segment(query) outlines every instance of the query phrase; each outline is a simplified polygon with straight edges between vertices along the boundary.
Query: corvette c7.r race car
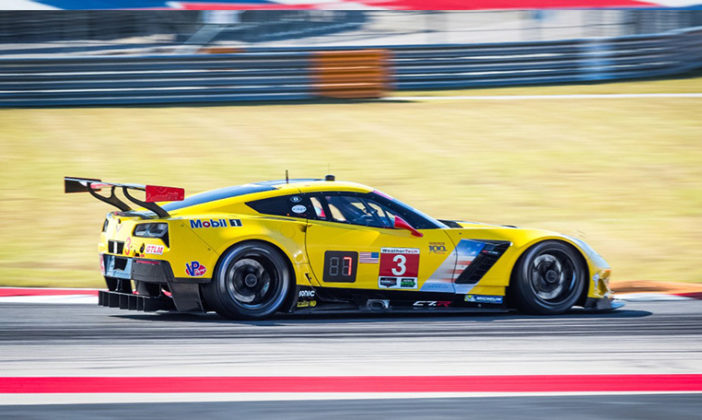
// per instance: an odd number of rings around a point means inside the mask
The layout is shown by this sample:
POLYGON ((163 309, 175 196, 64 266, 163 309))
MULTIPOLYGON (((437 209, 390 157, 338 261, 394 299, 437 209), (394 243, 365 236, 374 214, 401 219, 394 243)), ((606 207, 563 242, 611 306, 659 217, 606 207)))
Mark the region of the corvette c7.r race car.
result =
POLYGON ((110 183, 84 178, 65 178, 65 192, 85 192, 120 209, 106 214, 98 246, 100 265, 108 290, 99 291, 99 305, 135 310, 215 311, 226 318, 245 319, 265 318, 279 312, 355 309, 376 311, 399 310, 457 311, 472 308, 503 310, 515 309, 534 314, 560 314, 577 305, 592 310, 609 310, 616 307, 609 287, 610 265, 582 240, 546 231, 450 220, 437 220, 373 188, 351 182, 337 182, 331 174, 324 179, 303 179, 260 182, 209 191, 184 198, 184 189, 146 185, 110 183), (133 197, 131 190, 144 190, 145 199, 133 197), (133 210, 123 198, 138 206, 133 210), (99 194, 99 190, 109 190, 109 195, 99 194), (116 196, 120 189, 124 198, 116 196))

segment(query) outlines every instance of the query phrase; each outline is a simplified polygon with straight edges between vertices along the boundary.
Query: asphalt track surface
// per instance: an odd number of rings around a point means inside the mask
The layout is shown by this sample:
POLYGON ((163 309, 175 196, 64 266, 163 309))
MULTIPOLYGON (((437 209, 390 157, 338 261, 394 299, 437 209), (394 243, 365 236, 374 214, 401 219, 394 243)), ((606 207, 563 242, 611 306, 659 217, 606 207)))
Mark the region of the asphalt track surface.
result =
MULTIPOLYGON (((47 376, 277 376, 478 375, 679 374, 702 373, 702 301, 669 302, 629 302, 625 308, 612 313, 590 314, 577 311, 553 318, 510 314, 362 314, 290 315, 264 321, 229 321, 212 314, 147 314, 87 305, 29 304, 0 304, 0 377, 47 376)), ((345 399, 274 401, 198 401, 181 398, 178 402, 140 401, 121 403, 88 396, 88 400, 53 402, 40 396, 17 403, 10 397, 1 401, 0 418, 152 418, 171 417, 244 418, 267 417, 294 418, 404 418, 508 417, 529 418, 560 417, 575 418, 698 418, 702 405, 702 394, 665 393, 645 394, 628 393, 605 395, 552 395, 437 398, 345 399)))

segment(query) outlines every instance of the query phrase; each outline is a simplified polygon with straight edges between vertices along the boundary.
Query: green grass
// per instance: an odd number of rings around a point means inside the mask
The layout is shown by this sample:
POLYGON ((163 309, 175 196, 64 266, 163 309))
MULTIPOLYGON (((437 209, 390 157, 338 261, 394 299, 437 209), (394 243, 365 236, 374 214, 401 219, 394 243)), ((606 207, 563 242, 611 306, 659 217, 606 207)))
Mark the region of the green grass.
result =
MULTIPOLYGON (((591 243, 613 266, 615 279, 702 282, 702 99, 634 99, 494 101, 448 101, 195 107, 40 109, 0 110, 0 285, 100 286, 96 248, 98 230, 109 207, 86 195, 62 193, 62 176, 82 176, 129 182, 144 182, 185 187, 187 193, 258 180, 283 178, 286 168, 293 177, 322 176, 330 169, 338 178, 373 185, 437 217, 454 218, 546 228, 576 235, 591 243)), ((469 90, 470 94, 519 94, 657 92, 702 92, 702 78, 590 85, 469 90)), ((466 91, 418 93, 419 95, 466 94, 466 91)))

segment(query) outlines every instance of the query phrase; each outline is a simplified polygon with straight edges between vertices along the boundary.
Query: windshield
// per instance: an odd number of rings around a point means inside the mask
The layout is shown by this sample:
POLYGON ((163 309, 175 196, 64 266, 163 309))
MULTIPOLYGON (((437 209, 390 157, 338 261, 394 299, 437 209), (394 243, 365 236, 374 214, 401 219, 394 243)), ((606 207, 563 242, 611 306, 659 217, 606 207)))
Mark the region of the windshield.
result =
POLYGON ((376 189, 372 194, 377 201, 387 206, 405 220, 413 227, 417 229, 446 228, 444 224, 430 216, 376 189))

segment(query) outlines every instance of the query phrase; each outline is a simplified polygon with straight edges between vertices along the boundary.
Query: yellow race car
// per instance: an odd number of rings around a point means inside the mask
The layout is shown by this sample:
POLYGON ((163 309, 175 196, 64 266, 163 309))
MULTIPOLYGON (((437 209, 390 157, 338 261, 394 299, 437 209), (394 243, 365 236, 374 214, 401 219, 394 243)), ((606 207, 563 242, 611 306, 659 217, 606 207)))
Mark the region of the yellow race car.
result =
POLYGON ((99 305, 135 310, 215 311, 224 317, 238 319, 265 318, 278 312, 339 310, 404 311, 410 310, 465 311, 474 308, 501 310, 517 309, 533 314, 560 314, 577 305, 592 310, 610 310, 616 307, 609 285, 610 265, 582 240, 546 231, 433 218, 381 192, 360 184, 336 181, 330 174, 323 179, 302 179, 260 182, 208 191, 185 198, 183 189, 148 185, 108 183, 97 179, 65 177, 65 192, 85 192, 120 209, 106 214, 98 246, 100 265, 108 290, 99 292, 99 305), (134 197, 133 191, 143 191, 144 198, 134 197))

